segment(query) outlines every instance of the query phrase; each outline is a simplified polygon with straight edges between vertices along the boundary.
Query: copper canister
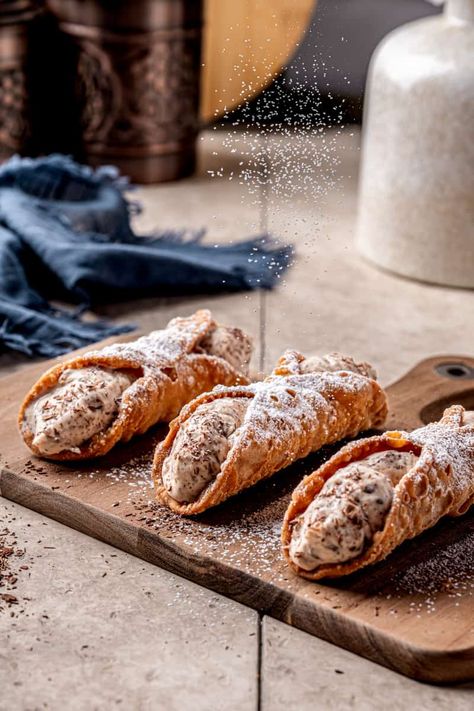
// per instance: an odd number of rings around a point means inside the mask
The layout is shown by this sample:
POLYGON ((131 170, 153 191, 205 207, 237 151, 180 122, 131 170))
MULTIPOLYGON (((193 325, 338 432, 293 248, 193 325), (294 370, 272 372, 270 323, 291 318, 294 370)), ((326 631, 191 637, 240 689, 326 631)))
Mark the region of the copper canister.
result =
MULTIPOLYGON (((48 0, 47 4, 56 17, 65 43, 58 61, 68 63, 69 85, 73 87, 74 110, 61 128, 63 147, 93 165, 108 163, 114 164, 135 183, 152 183, 177 179, 193 172, 195 165, 196 140, 198 128, 202 6, 201 0, 48 0)), ((69 101, 67 87, 62 94, 69 101)))
POLYGON ((32 134, 31 105, 28 88, 29 45, 31 23, 36 14, 37 8, 35 2, 28 0, 1 0, 0 5, 0 161, 16 153, 24 153, 30 151, 32 134))

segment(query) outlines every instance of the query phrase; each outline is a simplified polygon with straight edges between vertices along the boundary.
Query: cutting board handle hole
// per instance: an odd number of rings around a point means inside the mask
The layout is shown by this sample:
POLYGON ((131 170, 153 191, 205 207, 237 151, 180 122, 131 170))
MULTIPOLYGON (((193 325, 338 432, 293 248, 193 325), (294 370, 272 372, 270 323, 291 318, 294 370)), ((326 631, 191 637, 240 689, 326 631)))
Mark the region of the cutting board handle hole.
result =
POLYGON ((474 369, 466 365, 467 364, 456 362, 458 363, 444 363, 439 365, 435 367, 436 372, 444 377, 455 379, 474 379, 474 369))

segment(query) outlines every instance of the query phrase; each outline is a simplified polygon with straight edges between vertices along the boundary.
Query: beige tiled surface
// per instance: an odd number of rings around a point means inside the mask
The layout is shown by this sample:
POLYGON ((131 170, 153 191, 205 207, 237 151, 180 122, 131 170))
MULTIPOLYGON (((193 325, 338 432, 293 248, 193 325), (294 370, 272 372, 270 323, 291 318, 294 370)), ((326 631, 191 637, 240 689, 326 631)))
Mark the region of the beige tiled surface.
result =
POLYGON ((410 708, 419 711, 468 711, 472 709, 474 697, 474 685, 455 688, 429 686, 406 678, 323 641, 296 630, 276 620, 266 617, 263 622, 262 685, 261 696, 263 709, 274 711, 287 711, 291 709, 320 709, 326 711, 381 711, 405 711, 410 708))
MULTIPOLYGON (((339 349, 374 361, 385 383, 395 379, 418 359, 439 352, 473 352, 473 292, 437 288, 406 281, 376 270, 355 256, 351 243, 354 229, 359 133, 349 129, 343 133, 268 140, 257 139, 256 150, 263 151, 271 170, 268 186, 250 190, 235 177, 250 158, 239 154, 242 143, 216 131, 203 134, 201 167, 198 176, 178 183, 140 190, 137 196, 147 209, 137 220, 138 230, 208 227, 208 242, 236 240, 258 232, 265 223, 281 240, 294 242, 299 256, 277 291, 263 296, 255 292, 207 297, 151 299, 101 308, 101 314, 148 329, 160 327, 173 315, 184 314, 200 306, 209 306, 220 320, 244 327, 256 337, 258 366, 261 345, 267 369, 286 346, 317 352, 339 349), (213 179, 208 171, 219 171, 222 176, 213 179)), ((31 573, 18 579, 18 595, 32 598, 19 620, 0 614, 0 710, 67 709, 236 709, 257 708, 258 618, 252 611, 122 553, 90 539, 0 499, 0 528, 11 511, 18 517, 13 527, 27 540, 28 555, 33 559, 31 573), (54 550, 44 548, 46 538, 54 550)), ((395 674, 280 623, 265 619, 262 632, 261 708, 336 709, 416 708, 467 709, 466 690, 443 690, 410 682, 395 674)), ((29 364, 16 355, 0 354, 0 374, 29 364)), ((247 152, 252 138, 244 141, 247 152)))
POLYGON ((16 531, 19 548, 26 547, 26 556, 20 560, 30 569, 20 572, 17 588, 18 604, 0 612, 0 711, 34 711, 39 708, 60 711, 81 711, 119 709, 143 711, 191 709, 197 711, 236 709, 254 711, 257 698, 258 614, 252 610, 10 502, 0 499, 0 530, 5 526, 16 531))

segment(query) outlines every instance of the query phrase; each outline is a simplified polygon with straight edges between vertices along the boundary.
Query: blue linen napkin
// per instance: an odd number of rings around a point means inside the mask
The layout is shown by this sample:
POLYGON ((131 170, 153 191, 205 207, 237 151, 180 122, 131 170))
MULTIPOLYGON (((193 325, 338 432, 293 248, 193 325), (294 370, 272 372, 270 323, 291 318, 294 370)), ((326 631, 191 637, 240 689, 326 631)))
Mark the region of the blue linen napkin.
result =
POLYGON ((115 325, 99 320, 83 320, 82 313, 92 305, 147 296, 263 288, 271 288, 290 264, 293 254, 291 246, 279 246, 267 235, 230 245, 209 246, 200 243, 204 231, 193 234, 170 232, 149 236, 138 236, 131 230, 130 217, 140 207, 123 195, 130 187, 112 166, 94 169, 78 164, 66 156, 52 155, 44 158, 34 159, 14 157, 0 167, 0 345, 30 355, 52 357, 110 336, 132 330, 130 325, 115 325), (75 304, 74 310, 55 308, 50 300, 58 300, 75 304))

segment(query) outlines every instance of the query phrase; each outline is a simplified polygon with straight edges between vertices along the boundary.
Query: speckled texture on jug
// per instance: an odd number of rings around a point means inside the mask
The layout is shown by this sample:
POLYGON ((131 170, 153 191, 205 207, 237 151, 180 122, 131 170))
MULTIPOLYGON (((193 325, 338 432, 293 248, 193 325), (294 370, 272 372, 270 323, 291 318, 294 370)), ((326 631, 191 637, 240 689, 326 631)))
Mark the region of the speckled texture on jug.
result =
POLYGON ((376 50, 370 68, 365 116, 357 236, 357 245, 362 254, 380 266, 411 278, 460 287, 474 287, 474 0, 448 0, 444 15, 411 23, 390 34, 376 50))

